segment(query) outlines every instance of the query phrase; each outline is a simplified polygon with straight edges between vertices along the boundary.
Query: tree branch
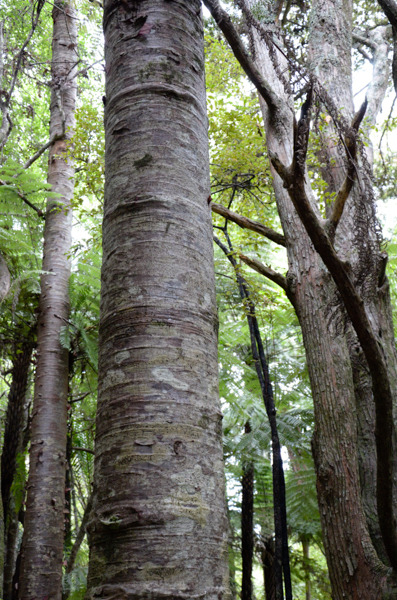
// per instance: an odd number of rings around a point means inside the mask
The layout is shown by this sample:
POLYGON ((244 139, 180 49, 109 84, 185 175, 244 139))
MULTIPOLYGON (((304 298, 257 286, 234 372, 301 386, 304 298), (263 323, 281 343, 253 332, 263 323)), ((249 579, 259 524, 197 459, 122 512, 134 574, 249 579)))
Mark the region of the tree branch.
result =
POLYGON ((211 203, 211 208, 213 212, 228 219, 243 228, 251 230, 284 247, 287 246, 283 235, 260 223, 238 214, 219 204, 211 203))
POLYGON ((353 40, 363 45, 365 45, 373 50, 376 50, 376 46, 375 42, 368 37, 353 30, 352 34, 353 40))
POLYGON ((11 130, 11 127, 7 127, 8 120, 7 118, 10 104, 20 69, 24 52, 34 33, 38 23, 41 11, 44 5, 44 0, 38 0, 36 9, 36 13, 32 18, 32 26, 30 31, 18 54, 17 58, 15 62, 15 66, 11 81, 10 88, 2 105, 2 123, 0 127, 0 151, 4 146, 11 130))
POLYGON ((288 286, 286 278, 272 269, 266 266, 257 259, 248 257, 240 252, 238 255, 241 260, 251 268, 275 283, 279 286, 288 294, 288 286))
POLYGON ((367 107, 367 98, 364 102, 354 117, 352 123, 349 133, 345 139, 345 147, 348 164, 346 178, 339 191, 333 206, 333 211, 331 216, 326 222, 325 227, 332 242, 334 240, 336 229, 341 219, 346 201, 355 182, 357 170, 356 160, 357 148, 357 133, 360 125, 364 117, 367 107))
POLYGON ((248 77, 267 104, 270 111, 275 112, 279 111, 282 107, 282 102, 270 85, 263 77, 255 65, 249 54, 245 48, 237 31, 226 11, 222 8, 217 0, 203 0, 204 4, 210 12, 215 21, 225 36, 234 54, 248 77))

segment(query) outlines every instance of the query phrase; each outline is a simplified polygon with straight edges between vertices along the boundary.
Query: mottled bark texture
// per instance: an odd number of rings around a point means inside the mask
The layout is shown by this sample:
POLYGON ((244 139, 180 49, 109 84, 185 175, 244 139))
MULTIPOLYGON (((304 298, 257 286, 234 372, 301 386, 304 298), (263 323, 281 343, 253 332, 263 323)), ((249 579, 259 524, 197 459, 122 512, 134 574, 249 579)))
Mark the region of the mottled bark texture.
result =
POLYGON ((44 239, 43 269, 46 273, 42 277, 37 342, 37 361, 31 431, 30 468, 27 490, 27 499, 21 562, 21 573, 19 587, 19 598, 41 600, 45 598, 60 600, 61 596, 63 545, 67 419, 68 353, 60 344, 60 329, 69 315, 68 282, 70 270, 68 255, 71 243, 72 212, 70 206, 74 185, 73 180, 74 168, 70 158, 66 158, 67 141, 72 135, 76 94, 77 22, 75 9, 68 2, 56 1, 53 10, 52 85, 50 127, 50 137, 63 131, 66 135, 50 147, 48 171, 48 178, 52 191, 61 195, 59 199, 49 199, 47 204, 44 239))
MULTIPOLYGON (((315 250, 291 201, 285 181, 273 170, 275 194, 286 243, 289 263, 287 282, 302 329, 314 402, 315 422, 313 448, 317 474, 317 487, 326 554, 334 598, 371 600, 397 597, 394 576, 377 554, 370 536, 361 493, 364 479, 360 478, 358 449, 364 442, 363 433, 367 434, 367 451, 375 457, 375 415, 372 390, 373 386, 369 380, 368 366, 360 367, 363 385, 357 389, 357 360, 353 361, 353 350, 357 358, 362 357, 360 347, 350 325, 338 298, 333 280, 315 250), (359 391, 366 391, 361 400, 367 407, 367 431, 363 432, 357 417, 359 391)), ((367 283, 371 281, 372 289, 360 289, 364 296, 367 315, 383 349, 387 363, 390 388, 395 391, 396 356, 390 319, 390 307, 381 254, 375 243, 376 238, 370 200, 364 209, 357 201, 357 196, 351 195, 344 209, 335 237, 335 246, 341 259, 350 261, 355 280, 366 259, 367 283), (370 225, 362 228, 363 218, 370 225)), ((349 0, 313 0, 310 23, 311 69, 327 90, 334 103, 350 121, 352 117, 351 78, 351 49, 352 5, 349 0)), ((258 67, 262 77, 280 102, 261 100, 269 152, 280 163, 289 167, 294 157, 293 106, 279 75, 288 71, 284 55, 273 47, 273 59, 268 47, 254 31, 256 56, 255 80, 258 67)), ((313 222, 320 220, 320 214, 306 174, 306 187, 300 191, 307 200, 313 222)), ((226 19, 218 19, 219 5, 216 0, 205 0, 221 27, 225 28, 226 19)), ((277 40, 277 46, 283 46, 277 30, 271 26, 271 15, 267 14, 266 27, 277 40)), ((369 494, 374 498, 376 476, 371 465, 369 494)), ((337 164, 333 172, 343 181, 346 173, 345 166, 337 164)), ((388 530, 393 534, 395 525, 391 519, 388 530)), ((380 530, 376 513, 374 528, 380 530)), ((377 424, 383 415, 377 414, 377 424)))
POLYGON ((88 527, 90 542, 90 563, 86 598, 164 599, 229 598, 227 563, 227 534, 217 370, 217 320, 213 266, 211 213, 209 205, 209 169, 204 78, 203 29, 200 0, 154 0, 117 2, 107 0, 104 5, 106 76, 106 176, 103 239, 102 295, 99 338, 99 383, 93 507, 88 527))

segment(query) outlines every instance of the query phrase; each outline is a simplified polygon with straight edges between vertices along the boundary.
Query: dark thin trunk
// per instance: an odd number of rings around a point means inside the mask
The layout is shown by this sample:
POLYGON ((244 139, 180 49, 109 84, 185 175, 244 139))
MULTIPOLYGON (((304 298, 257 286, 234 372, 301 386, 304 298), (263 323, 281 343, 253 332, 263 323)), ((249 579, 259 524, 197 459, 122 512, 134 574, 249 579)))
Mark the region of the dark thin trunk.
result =
MULTIPOLYGON (((241 522, 242 548, 242 585, 241 600, 252 600, 252 570, 254 546, 253 523, 254 501, 254 465, 250 462, 243 466, 242 491, 241 522)), ((245 425, 245 434, 251 433, 251 427, 248 420, 245 425)))
POLYGON ((261 549, 261 556, 263 568, 264 582, 265 596, 265 600, 276 600, 275 582, 274 571, 275 548, 273 536, 271 536, 268 538, 263 540, 263 543, 261 549))
POLYGON ((308 540, 302 539, 302 546, 304 562, 305 582, 305 596, 306 600, 311 600, 311 592, 310 571, 310 567, 309 563, 310 555, 310 543, 308 540))
POLYGON ((2 478, 2 495, 5 519, 5 543, 4 563, 3 600, 11 600, 13 578, 18 551, 18 511, 11 493, 11 488, 16 471, 18 454, 22 453, 26 447, 27 439, 23 432, 27 424, 27 412, 25 405, 32 351, 34 346, 33 338, 35 334, 35 328, 29 332, 28 337, 22 343, 16 345, 12 371, 12 381, 9 392, 4 435, 4 442, 1 460, 2 478))
POLYGON ((25 521, 21 560, 21 575, 19 589, 19 597, 24 600, 32 598, 42 600, 47 597, 56 600, 61 599, 63 549, 67 421, 68 368, 68 351, 60 345, 60 328, 66 324, 69 314, 68 284, 70 272, 69 254, 71 243, 72 214, 70 203, 74 188, 74 170, 73 163, 67 154, 67 144, 73 133, 76 92, 77 54, 77 22, 75 9, 65 1, 56 0, 53 8, 52 77, 52 88, 50 114, 50 136, 59 135, 59 139, 50 146, 48 172, 48 180, 52 190, 60 195, 60 199, 48 198, 47 205, 44 236, 43 274, 41 284, 37 346, 37 361, 31 431, 30 462, 25 521))
POLYGON ((12 381, 9 392, 4 434, 4 438, 3 449, 1 459, 1 487, 4 515, 5 523, 7 520, 10 498, 10 492, 16 469, 16 461, 17 455, 20 450, 22 439, 22 432, 26 421, 24 408, 26 397, 26 392, 31 358, 33 347, 32 339, 27 339, 21 346, 17 345, 12 370, 12 381))
POLYGON ((272 469, 273 477, 273 487, 275 534, 275 559, 274 564, 276 600, 282 600, 284 596, 283 591, 283 573, 286 596, 286 600, 292 600, 292 592, 289 559, 285 491, 285 480, 276 420, 276 409, 274 404, 273 393, 262 341, 255 313, 255 307, 251 299, 247 284, 239 271, 238 266, 233 255, 233 250, 228 233, 224 230, 229 245, 229 249, 215 237, 215 241, 227 256, 235 271, 241 298, 246 308, 251 340, 251 347, 258 379, 260 384, 271 431, 273 463, 272 469))

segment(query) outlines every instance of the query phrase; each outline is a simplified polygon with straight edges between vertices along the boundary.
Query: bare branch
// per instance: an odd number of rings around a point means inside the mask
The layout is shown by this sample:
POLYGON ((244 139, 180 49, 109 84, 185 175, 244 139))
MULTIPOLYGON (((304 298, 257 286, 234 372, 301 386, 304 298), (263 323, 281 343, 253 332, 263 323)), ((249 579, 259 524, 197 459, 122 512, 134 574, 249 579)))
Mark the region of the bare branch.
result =
POLYGON ((373 59, 361 46, 355 45, 354 44, 355 49, 362 55, 364 59, 369 61, 372 65, 373 62, 373 59))
POLYGON ((212 211, 226 218, 240 226, 240 227, 248 229, 257 233, 282 246, 286 247, 285 239, 283 235, 260 223, 238 214, 219 204, 211 203, 211 207, 212 211))
POLYGON ((248 77, 267 104, 270 111, 273 112, 279 111, 282 107, 282 102, 270 85, 263 77, 255 65, 252 59, 244 46, 238 33, 226 11, 222 8, 217 0, 202 0, 208 9, 227 40, 234 54, 248 77))
POLYGON ((363 34, 358 33, 357 31, 353 31, 352 34, 353 40, 361 44, 365 45, 373 50, 376 50, 376 44, 372 39, 368 37, 363 34))
POLYGON ((246 264, 254 270, 267 278, 275 283, 279 286, 288 294, 288 286, 286 278, 272 269, 266 266, 257 259, 248 257, 240 252, 238 257, 246 264))

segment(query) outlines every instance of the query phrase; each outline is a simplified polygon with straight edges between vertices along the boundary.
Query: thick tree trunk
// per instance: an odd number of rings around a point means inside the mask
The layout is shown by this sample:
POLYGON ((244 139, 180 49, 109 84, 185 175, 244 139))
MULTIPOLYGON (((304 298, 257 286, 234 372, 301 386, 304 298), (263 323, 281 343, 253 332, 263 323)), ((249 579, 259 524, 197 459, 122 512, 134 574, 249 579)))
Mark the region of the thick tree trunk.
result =
MULTIPOLYGON (((252 572, 254 545, 253 516, 254 512, 254 468, 252 463, 243 465, 242 491, 241 520, 242 552, 242 585, 241 600, 252 600, 252 572)), ((251 433, 251 427, 248 420, 245 425, 245 433, 251 433)))
MULTIPOLYGON (((355 389, 349 351, 349 341, 343 333, 344 314, 335 302, 335 285, 315 251, 301 223, 279 176, 274 172, 274 184, 279 212, 286 240, 289 263, 288 279, 302 330, 313 394, 316 426, 313 441, 313 449, 317 473, 317 490, 328 565, 334 597, 339 600, 359 598, 369 600, 387 597, 387 571, 375 553, 368 531, 361 498, 358 459, 357 419, 355 389)), ((339 36, 338 47, 316 48, 322 57, 338 56, 345 70, 343 77, 350 80, 350 51, 342 34, 346 30, 349 37, 351 24, 339 4, 332 1, 314 3, 313 24, 317 17, 328 37, 334 31, 339 36)), ((269 113, 267 106, 262 102, 268 148, 286 165, 291 165, 293 144, 292 110, 277 118, 269 113)), ((271 62, 267 48, 257 39, 257 63, 265 77, 288 105, 288 98, 271 62)), ((341 73, 324 62, 312 66, 317 76, 324 70, 324 79, 331 94, 338 89, 337 101, 342 97, 338 87, 341 73)), ((341 222, 338 246, 342 249, 349 246, 341 236, 344 228, 341 222)), ((317 208, 311 189, 306 190, 315 212, 317 208)), ((281 54, 277 53, 281 71, 285 68, 281 54)), ((348 14, 352 6, 345 2, 344 7, 348 14)), ((344 90, 344 99, 349 98, 350 91, 344 90)))
POLYGON ((63 132, 65 136, 50 147, 49 157, 48 178, 52 191, 61 194, 60 200, 48 199, 44 237, 43 271, 39 311, 35 389, 31 432, 30 467, 27 491, 27 500, 21 563, 21 574, 19 586, 19 598, 26 600, 31 598, 60 600, 61 594, 63 548, 67 415, 68 369, 68 351, 60 346, 60 328, 64 326, 69 314, 68 285, 70 266, 67 254, 70 250, 72 217, 70 203, 73 193, 74 168, 70 158, 66 158, 67 139, 71 137, 74 126, 74 114, 77 84, 76 79, 77 45, 76 13, 71 4, 61 1, 55 3, 53 10, 52 81, 50 136, 63 132))
POLYGON ((205 598, 216 600, 229 597, 227 565, 227 533, 217 372, 217 322, 212 253, 212 229, 209 202, 209 175, 204 78, 203 30, 200 0, 153 0, 118 3, 108 0, 104 4, 105 54, 107 75, 105 120, 106 142, 106 175, 100 332, 99 385, 93 506, 88 529, 90 540, 90 563, 86 598, 170 599, 205 598))

